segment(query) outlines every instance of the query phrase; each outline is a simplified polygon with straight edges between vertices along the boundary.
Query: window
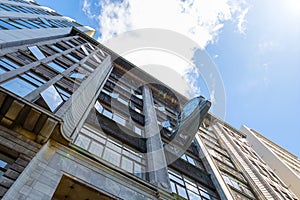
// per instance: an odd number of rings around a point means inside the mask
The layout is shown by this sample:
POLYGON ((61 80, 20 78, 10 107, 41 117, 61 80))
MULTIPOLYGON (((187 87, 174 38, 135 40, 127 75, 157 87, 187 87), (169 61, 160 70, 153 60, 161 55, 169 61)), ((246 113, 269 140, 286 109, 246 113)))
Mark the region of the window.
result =
POLYGON ((46 58, 45 56, 40 50, 37 46, 31 46, 33 47, 28 47, 28 48, 35 57, 39 60, 46 58))
POLYGON ((44 100, 52 112, 54 112, 63 102, 62 98, 58 92, 57 92, 56 88, 52 85, 42 92, 41 91, 41 95, 44 100))
POLYGON ((1 88, 2 87, 22 97, 24 97, 31 92, 37 88, 36 86, 32 84, 25 80, 18 77, 15 78, 10 80, 2 84, 1 83, 1 88))
POLYGON ((0 27, 2 27, 2 29, 14 30, 18 28, 12 25, 8 22, 3 20, 0 20, 0 27))
POLYGON ((56 51, 60 53, 64 51, 65 50, 63 50, 59 47, 56 45, 51 45, 52 48, 56 51))
POLYGON ((83 44, 82 46, 81 44, 81 48, 86 55, 87 55, 88 57, 89 53, 83 44))
POLYGON ((80 60, 74 56, 70 54, 66 55, 68 58, 75 62, 80 62, 80 60))
POLYGON ((118 141, 110 139, 107 135, 101 132, 95 130, 86 126, 84 126, 75 140, 75 144, 88 151, 96 156, 105 160, 120 168, 141 178, 145 178, 145 164, 146 162, 144 156, 140 153, 133 150, 118 141))
POLYGON ((179 173, 172 170, 168 170, 172 191, 185 198, 191 200, 214 199, 218 199, 217 194, 213 191, 205 187, 193 180, 179 173))
POLYGON ((229 185, 239 191, 251 197, 254 197, 253 193, 250 190, 246 185, 242 183, 238 180, 233 177, 230 176, 225 174, 222 174, 224 181, 229 185))
POLYGON ((61 72, 65 71, 66 67, 65 69, 65 66, 61 66, 63 65, 56 63, 58 62, 50 62, 46 64, 51 67, 53 69, 61 73, 61 72))
POLYGON ((94 106, 99 113, 102 113, 103 109, 102 105, 98 102, 100 101, 96 101, 95 105, 94 106))
POLYGON ((201 162, 197 160, 186 154, 184 154, 181 156, 181 160, 182 159, 191 164, 195 166, 203 169, 203 166, 201 162))
POLYGON ((86 74, 77 73, 73 73, 75 72, 71 73, 70 78, 77 79, 84 79, 85 75, 86 74))
POLYGON ((10 71, 20 67, 19 65, 12 61, 6 58, 2 58, 1 60, 0 58, 0 74, 2 74, 6 72, 6 71, 10 71))
POLYGON ((29 71, 30 72, 27 72, 20 76, 23 78, 29 81, 39 87, 40 86, 47 82, 47 80, 41 77, 34 73, 29 71))
POLYGON ((16 21, 16 22, 28 28, 33 29, 38 28, 38 27, 31 23, 27 21, 25 21, 21 19, 18 19, 14 21, 16 21))
POLYGON ((163 127, 167 128, 171 126, 169 121, 164 121, 161 123, 163 127))

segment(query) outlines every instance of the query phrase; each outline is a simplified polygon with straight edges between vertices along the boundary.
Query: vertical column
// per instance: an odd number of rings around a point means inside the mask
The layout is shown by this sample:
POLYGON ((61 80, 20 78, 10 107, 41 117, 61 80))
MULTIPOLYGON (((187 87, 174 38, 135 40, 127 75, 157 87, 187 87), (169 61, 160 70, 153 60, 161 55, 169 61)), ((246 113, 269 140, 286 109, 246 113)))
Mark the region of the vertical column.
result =
POLYGON ((109 75, 113 67, 111 61, 110 56, 107 56, 102 62, 95 70, 80 86, 74 93, 71 100, 68 101, 69 104, 65 103, 56 114, 62 117, 64 123, 62 128, 63 132, 62 132, 64 137, 68 138, 78 133, 79 129, 83 123, 89 112, 94 105, 94 103, 100 92, 103 86, 106 79, 109 75))
POLYGON ((151 90, 146 86, 144 86, 143 93, 143 106, 145 118, 145 135, 147 139, 146 143, 147 147, 147 157, 149 176, 150 182, 155 185, 171 192, 170 180, 169 179, 167 165, 162 142, 159 128, 157 123, 157 119, 156 112, 154 106, 152 94, 151 90))

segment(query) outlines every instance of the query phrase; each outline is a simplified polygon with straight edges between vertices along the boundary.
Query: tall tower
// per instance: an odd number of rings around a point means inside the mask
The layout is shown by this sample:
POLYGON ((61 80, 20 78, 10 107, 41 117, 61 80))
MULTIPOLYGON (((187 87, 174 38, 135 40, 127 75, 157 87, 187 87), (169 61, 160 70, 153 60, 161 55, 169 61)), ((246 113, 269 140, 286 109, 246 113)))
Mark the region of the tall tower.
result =
POLYGON ((211 114, 204 115, 209 103, 203 97, 194 99, 190 105, 188 99, 121 57, 92 38, 95 31, 34 2, 22 0, 14 1, 0 0, 0 195, 2 199, 61 199, 70 200, 103 199, 212 199, 298 199, 278 177, 271 183, 262 176, 256 165, 258 160, 270 173, 274 173, 262 159, 258 157, 248 143, 246 135, 211 114), (205 118, 195 137, 191 133, 200 123, 205 118), (252 152, 248 155, 241 152, 245 148, 252 152), (201 111, 200 119, 195 116, 196 111, 201 111))

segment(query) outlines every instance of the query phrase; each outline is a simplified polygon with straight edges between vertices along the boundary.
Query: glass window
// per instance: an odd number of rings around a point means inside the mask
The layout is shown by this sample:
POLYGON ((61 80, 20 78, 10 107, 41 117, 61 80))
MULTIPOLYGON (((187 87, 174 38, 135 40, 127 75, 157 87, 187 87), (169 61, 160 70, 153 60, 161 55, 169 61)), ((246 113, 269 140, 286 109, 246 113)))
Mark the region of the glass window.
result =
POLYGON ((43 23, 50 27, 52 27, 52 25, 44 18, 40 18, 43 23))
POLYGON ((50 62, 46 64, 55 70, 61 73, 61 72, 65 71, 65 68, 64 67, 60 65, 55 62, 50 62))
POLYGON ((13 70, 20 67, 20 66, 10 60, 6 58, 2 58, 1 60, 0 58, 0 68, 2 68, 6 71, 9 70, 7 71, 13 70))
POLYGON ((77 79, 83 79, 85 76, 85 74, 77 73, 71 73, 70 78, 77 79))
POLYGON ((26 26, 21 25, 23 24, 15 23, 14 21, 10 21, 9 23, 14 26, 20 29, 28 29, 28 27, 26 26))
POLYGON ((81 44, 81 48, 88 57, 89 53, 83 44, 82 46, 81 44))
POLYGON ((23 78, 29 81, 35 85, 39 87, 40 86, 44 84, 45 82, 46 84, 46 80, 40 77, 35 74, 32 73, 32 72, 28 72, 20 76, 23 78))
POLYGON ((138 135, 142 135, 142 130, 136 126, 134 126, 134 132, 138 134, 138 135))
POLYGON ((127 171, 131 173, 133 173, 133 161, 123 156, 122 158, 122 162, 121 167, 127 171))
POLYGON ((86 69, 92 72, 94 71, 94 68, 93 68, 89 65, 86 63, 82 63, 81 66, 82 66, 86 69))
POLYGON ((94 106, 99 113, 102 113, 103 109, 102 105, 98 102, 100 101, 96 101, 95 105, 94 106))
POLYGON ((143 155, 135 151, 130 149, 119 141, 110 139, 102 132, 96 131, 89 127, 85 126, 81 130, 78 137, 75 141, 75 144, 85 149, 89 147, 88 151, 97 156, 128 172, 133 174, 141 178, 145 178, 144 169, 145 171, 145 160, 143 155))
POLYGON ((179 185, 177 185, 177 191, 179 195, 185 198, 187 198, 187 196, 185 188, 179 185))
POLYGON ((108 148, 106 148, 104 154, 103 158, 108 161, 117 166, 121 165, 120 164, 121 155, 118 153, 108 148))
POLYGON ((188 192, 189 199, 192 200, 201 200, 201 197, 197 194, 196 194, 193 192, 188 190, 187 192, 188 192))
POLYGON ((51 45, 52 48, 56 51, 60 53, 64 51, 65 50, 63 50, 56 45, 51 45))
POLYGON ((59 93, 63 99, 65 101, 67 101, 70 97, 71 95, 72 94, 63 89, 57 86, 55 86, 59 93))
POLYGON ((78 135, 76 142, 76 144, 80 147, 84 149, 87 149, 90 142, 90 139, 87 137, 83 135, 78 135))
POLYGON ((164 121, 163 123, 162 121, 162 126, 165 127, 170 127, 171 126, 169 121, 164 121))
POLYGON ((0 68, 0 75, 6 72, 8 71, 6 70, 1 67, 0 68))
POLYGON ((103 115, 109 118, 110 120, 112 117, 112 113, 106 109, 103 109, 103 115))
POLYGON ((10 23, 3 20, 0 20, 0 26, 4 28, 9 30, 13 30, 18 29, 18 28, 10 24, 10 23))
POLYGON ((165 107, 158 107, 157 109, 163 112, 165 111, 165 107))
POLYGON ((28 47, 28 48, 35 57, 39 60, 46 58, 45 56, 40 50, 37 46, 31 46, 33 47, 28 47))
POLYGON ((113 98, 117 99, 119 96, 119 94, 115 93, 110 93, 110 96, 113 98))
POLYGON ((48 106, 53 113, 63 102, 63 101, 61 97, 54 86, 52 85, 42 92, 41 91, 41 95, 48 106))
POLYGON ((97 57, 99 56, 93 55, 93 58, 99 63, 103 62, 97 57))
POLYGON ((30 83, 18 77, 15 78, 10 80, 2 84, 1 83, 1 88, 2 87, 22 97, 24 97, 31 92, 37 88, 37 87, 30 83))
POLYGON ((121 125, 125 126, 126 124, 126 120, 121 116, 115 113, 114 112, 113 119, 114 121, 121 125))
POLYGON ((80 62, 80 60, 74 56, 70 54, 66 55, 67 57, 75 62, 80 62))
POLYGON ((91 145, 89 151, 95 155, 101 157, 104 147, 103 145, 94 141, 91 143, 91 145))
POLYGON ((128 102, 121 98, 116 99, 121 103, 125 105, 128 105, 128 102))
POLYGON ((179 195, 190 200, 207 199, 219 199, 215 197, 217 196, 217 194, 196 182, 174 171, 168 170, 170 171, 168 171, 171 183, 172 191, 177 193, 179 195))

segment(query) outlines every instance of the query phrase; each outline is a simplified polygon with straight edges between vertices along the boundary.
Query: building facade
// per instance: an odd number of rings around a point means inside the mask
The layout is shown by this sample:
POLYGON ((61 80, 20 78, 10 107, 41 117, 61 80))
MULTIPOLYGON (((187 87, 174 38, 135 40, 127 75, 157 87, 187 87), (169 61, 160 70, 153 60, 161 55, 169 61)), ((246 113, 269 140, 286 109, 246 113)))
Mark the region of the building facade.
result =
POLYGON ((254 130, 244 126, 240 130, 247 135, 247 139, 249 143, 255 151, 276 173, 276 175, 280 177, 282 181, 284 181, 287 186, 300 198, 300 191, 299 187, 300 183, 300 162, 299 158, 268 139, 254 130))
POLYGON ((186 134, 174 139, 173 134, 183 113, 182 109, 188 99, 116 54, 92 38, 95 31, 32 1, 18 0, 0 0, 0 176, 0 195, 2 199, 62 199, 66 200, 109 199, 185 199, 193 200, 204 199, 299 199, 263 160, 259 157, 248 143, 246 134, 242 133, 211 114, 207 114, 195 137, 187 139, 186 134), (184 140, 192 141, 187 146, 181 145, 184 140))

